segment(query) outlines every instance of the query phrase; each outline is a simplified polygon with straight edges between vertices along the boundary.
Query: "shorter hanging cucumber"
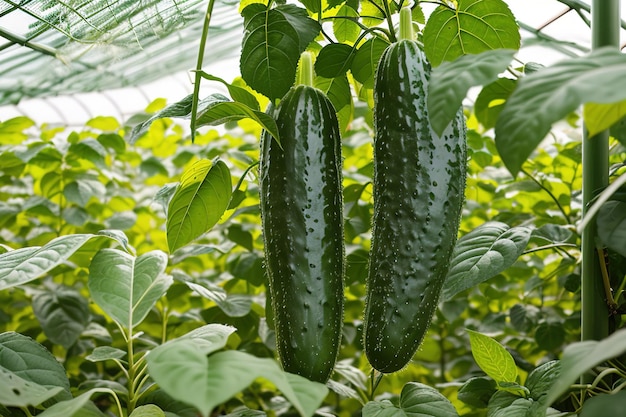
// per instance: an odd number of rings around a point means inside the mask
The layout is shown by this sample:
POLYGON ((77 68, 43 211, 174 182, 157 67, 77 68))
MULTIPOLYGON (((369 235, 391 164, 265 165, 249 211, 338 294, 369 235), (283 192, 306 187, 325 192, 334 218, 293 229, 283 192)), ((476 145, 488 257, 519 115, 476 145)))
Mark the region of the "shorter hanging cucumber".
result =
MULTIPOLYGON (((466 152, 465 123, 461 110, 441 136, 435 134, 429 122, 426 101, 431 66, 409 32, 402 40, 389 46, 382 55, 377 69, 374 92, 375 96, 374 118, 376 131, 374 156, 375 166, 373 182, 374 216, 365 312, 364 335, 365 352, 372 366, 380 372, 389 373, 400 370, 409 362, 424 338, 435 310, 448 269, 451 253, 456 241, 464 196, 466 172, 466 152)), ((411 27, 410 11, 404 8, 401 13, 401 31, 411 27)))
MULTIPOLYGON (((291 89, 283 98, 274 113, 281 142, 281 146, 265 131, 262 137, 260 163, 260 192, 262 223, 268 280, 274 314, 278 356, 285 370, 319 382, 326 382, 334 367, 340 344, 343 318, 343 276, 345 267, 344 256, 341 154, 341 142, 336 112, 330 101, 321 91, 310 86, 312 77, 304 77, 309 79, 309 85, 300 85, 291 89)), ((311 65, 310 58, 303 62, 302 66, 311 65)))

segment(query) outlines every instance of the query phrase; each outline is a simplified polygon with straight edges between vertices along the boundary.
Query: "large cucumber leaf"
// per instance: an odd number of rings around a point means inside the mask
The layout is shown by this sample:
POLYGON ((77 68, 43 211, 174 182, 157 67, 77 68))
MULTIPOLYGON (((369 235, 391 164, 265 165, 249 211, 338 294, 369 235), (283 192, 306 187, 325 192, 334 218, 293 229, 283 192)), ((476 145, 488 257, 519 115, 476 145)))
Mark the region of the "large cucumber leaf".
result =
POLYGON ((519 173, 522 165, 549 132, 553 123, 559 121, 585 103, 612 103, 626 100, 626 56, 613 48, 605 47, 596 50, 585 56, 562 61, 550 67, 543 68, 520 79, 517 87, 506 103, 495 126, 496 146, 501 157, 508 170, 515 176, 519 173))
POLYGON ((365 404, 362 411, 363 417, 420 417, 424 416, 439 417, 458 417, 458 413, 450 401, 438 391, 434 388, 424 384, 413 382, 409 382, 403 388, 400 397, 400 402, 397 406, 388 400, 376 401, 372 401, 365 404))
POLYGON ((506 224, 499 222, 487 222, 461 237, 454 248, 450 263, 450 267, 442 293, 442 301, 448 300, 461 291, 471 288, 503 271, 514 263, 525 249, 532 232, 531 228, 520 226, 511 228, 506 224))
POLYGON ((320 24, 309 17, 306 10, 289 4, 282 5, 268 9, 265 4, 255 3, 244 8, 241 13, 244 18, 244 35, 240 60, 240 68, 242 77, 248 85, 255 90, 273 100, 281 98, 289 89, 294 84, 298 62, 301 54, 320 32, 321 28, 320 24))
POLYGON ((571 344, 564 349, 561 359, 561 373, 551 386, 545 403, 546 407, 550 405, 569 389, 570 385, 574 383, 581 375, 598 365, 610 359, 618 357, 626 352, 626 329, 620 329, 601 341, 584 341, 571 344))
POLYGON ((429 118, 435 132, 441 135, 450 122, 456 115, 470 88, 474 86, 487 84, 497 79, 498 74, 504 71, 511 61, 516 51, 509 49, 495 49, 476 54, 464 55, 451 62, 442 63, 439 67, 433 69, 428 89, 428 97, 427 101, 429 118))
POLYGON ((209 230, 215 225, 226 210, 228 206, 232 192, 232 182, 229 167, 222 161, 218 160, 214 162, 204 159, 196 162, 182 174, 180 183, 169 203, 167 217, 167 240, 170 253, 187 244, 209 230))
MULTIPOLYGON (((0 335, 0 367, 16 375, 26 381, 34 383, 47 388, 59 387, 61 391, 65 392, 59 399, 71 397, 70 392, 70 384, 64 368, 46 348, 31 338, 15 332, 5 332, 0 335)), ((1 400, 0 403, 5 404, 1 400)))
POLYGON ((72 288, 60 287, 53 290, 45 290, 37 293, 33 296, 32 303, 33 311, 39 322, 46 336, 51 342, 63 346, 67 349, 77 341, 83 331, 90 322, 90 314, 88 300, 78 291, 72 288))
POLYGON ((437 7, 430 16, 424 28, 424 46, 425 52, 431 64, 436 67, 445 61, 452 61, 465 54, 478 54, 487 50, 503 48, 518 50, 520 46, 520 35, 517 23, 507 4, 501 0, 457 0, 455 9, 446 4, 437 7))
POLYGON ((165 253, 157 250, 135 257, 117 249, 105 248, 96 253, 90 265, 89 272, 88 287, 92 298, 98 306, 121 325, 129 330, 141 322, 146 316, 159 298, 163 296, 173 281, 171 276, 164 274, 168 259, 165 253))
POLYGON ((64 390, 62 387, 54 387, 48 388, 28 380, 22 378, 16 374, 0 366, 0 404, 7 407, 21 407, 36 406, 48 400, 64 390))
POLYGON ((6 252, 0 255, 0 290, 24 284, 40 277, 47 272, 64 262, 90 239, 96 236, 92 234, 76 234, 62 236, 54 239, 42 247, 28 247, 6 252))
POLYGON ((258 358, 244 352, 228 350, 207 356, 208 350, 203 347, 204 339, 183 337, 165 344, 155 349, 147 356, 148 370, 150 375, 162 389, 173 397, 196 407, 203 416, 208 416, 213 409, 241 391, 258 378, 263 378, 272 382, 303 416, 312 416, 325 397, 328 391, 325 385, 309 381, 301 377, 285 373, 274 360, 267 358, 258 358))

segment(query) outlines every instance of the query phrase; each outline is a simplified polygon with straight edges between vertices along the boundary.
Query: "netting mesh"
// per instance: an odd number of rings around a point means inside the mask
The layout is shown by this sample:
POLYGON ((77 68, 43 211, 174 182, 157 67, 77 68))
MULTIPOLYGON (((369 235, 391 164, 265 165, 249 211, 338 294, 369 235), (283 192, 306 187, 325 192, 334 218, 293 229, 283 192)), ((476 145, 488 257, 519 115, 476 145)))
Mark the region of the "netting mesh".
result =
MULTIPOLYGON (((140 85, 176 72, 192 68, 195 62, 207 1, 199 0, 0 0, 0 35, 5 41, 0 40, 0 105, 20 102, 23 97, 39 97, 140 85)), ((206 54, 213 59, 230 56, 236 50, 241 38, 232 34, 239 33, 240 18, 237 12, 237 4, 222 3, 216 4, 209 34, 211 38, 206 54)))

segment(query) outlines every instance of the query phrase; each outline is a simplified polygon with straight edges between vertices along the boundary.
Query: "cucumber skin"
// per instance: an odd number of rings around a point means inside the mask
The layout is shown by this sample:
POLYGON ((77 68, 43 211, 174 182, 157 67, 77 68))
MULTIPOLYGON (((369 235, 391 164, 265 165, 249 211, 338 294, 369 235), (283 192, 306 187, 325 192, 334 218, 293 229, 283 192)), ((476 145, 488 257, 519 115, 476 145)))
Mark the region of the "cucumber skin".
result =
POLYGON ((404 39, 389 46, 379 61, 374 91, 374 106, 375 135, 373 192, 374 211, 364 325, 364 348, 370 364, 381 373, 391 373, 400 370, 409 362, 424 338, 435 310, 448 269, 451 254, 456 241, 464 198, 466 171, 466 130, 462 108, 440 138, 433 132, 428 119, 426 96, 431 67, 415 42, 404 39))
POLYGON ((328 98, 319 90, 312 87, 298 86, 290 90, 280 102, 275 114, 282 147, 266 132, 262 135, 259 173, 261 212, 268 281, 274 314, 278 357, 285 371, 297 374, 317 382, 326 382, 334 368, 340 345, 343 320, 343 279, 345 268, 345 253, 343 231, 343 211, 341 157, 341 139, 335 110, 328 98))

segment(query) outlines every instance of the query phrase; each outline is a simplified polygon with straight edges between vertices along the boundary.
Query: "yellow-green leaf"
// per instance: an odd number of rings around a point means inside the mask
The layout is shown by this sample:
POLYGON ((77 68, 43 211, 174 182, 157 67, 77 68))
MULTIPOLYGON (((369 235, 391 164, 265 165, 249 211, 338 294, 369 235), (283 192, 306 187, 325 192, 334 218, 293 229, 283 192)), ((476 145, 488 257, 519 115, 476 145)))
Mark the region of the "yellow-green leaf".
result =
POLYGON ((490 337, 474 331, 468 330, 472 354, 479 367, 490 377, 495 380, 498 384, 516 382, 518 372, 514 360, 509 352, 499 343, 490 337))
POLYGON ((204 159, 196 162, 182 174, 180 183, 168 206, 167 223, 167 239, 170 253, 192 241, 212 228, 220 218, 228 206, 232 192, 232 182, 229 167, 222 161, 213 162, 204 159))
POLYGON ((615 103, 589 103, 584 106, 583 115, 585 125, 589 133, 589 138, 609 128, 626 116, 626 100, 615 103))

